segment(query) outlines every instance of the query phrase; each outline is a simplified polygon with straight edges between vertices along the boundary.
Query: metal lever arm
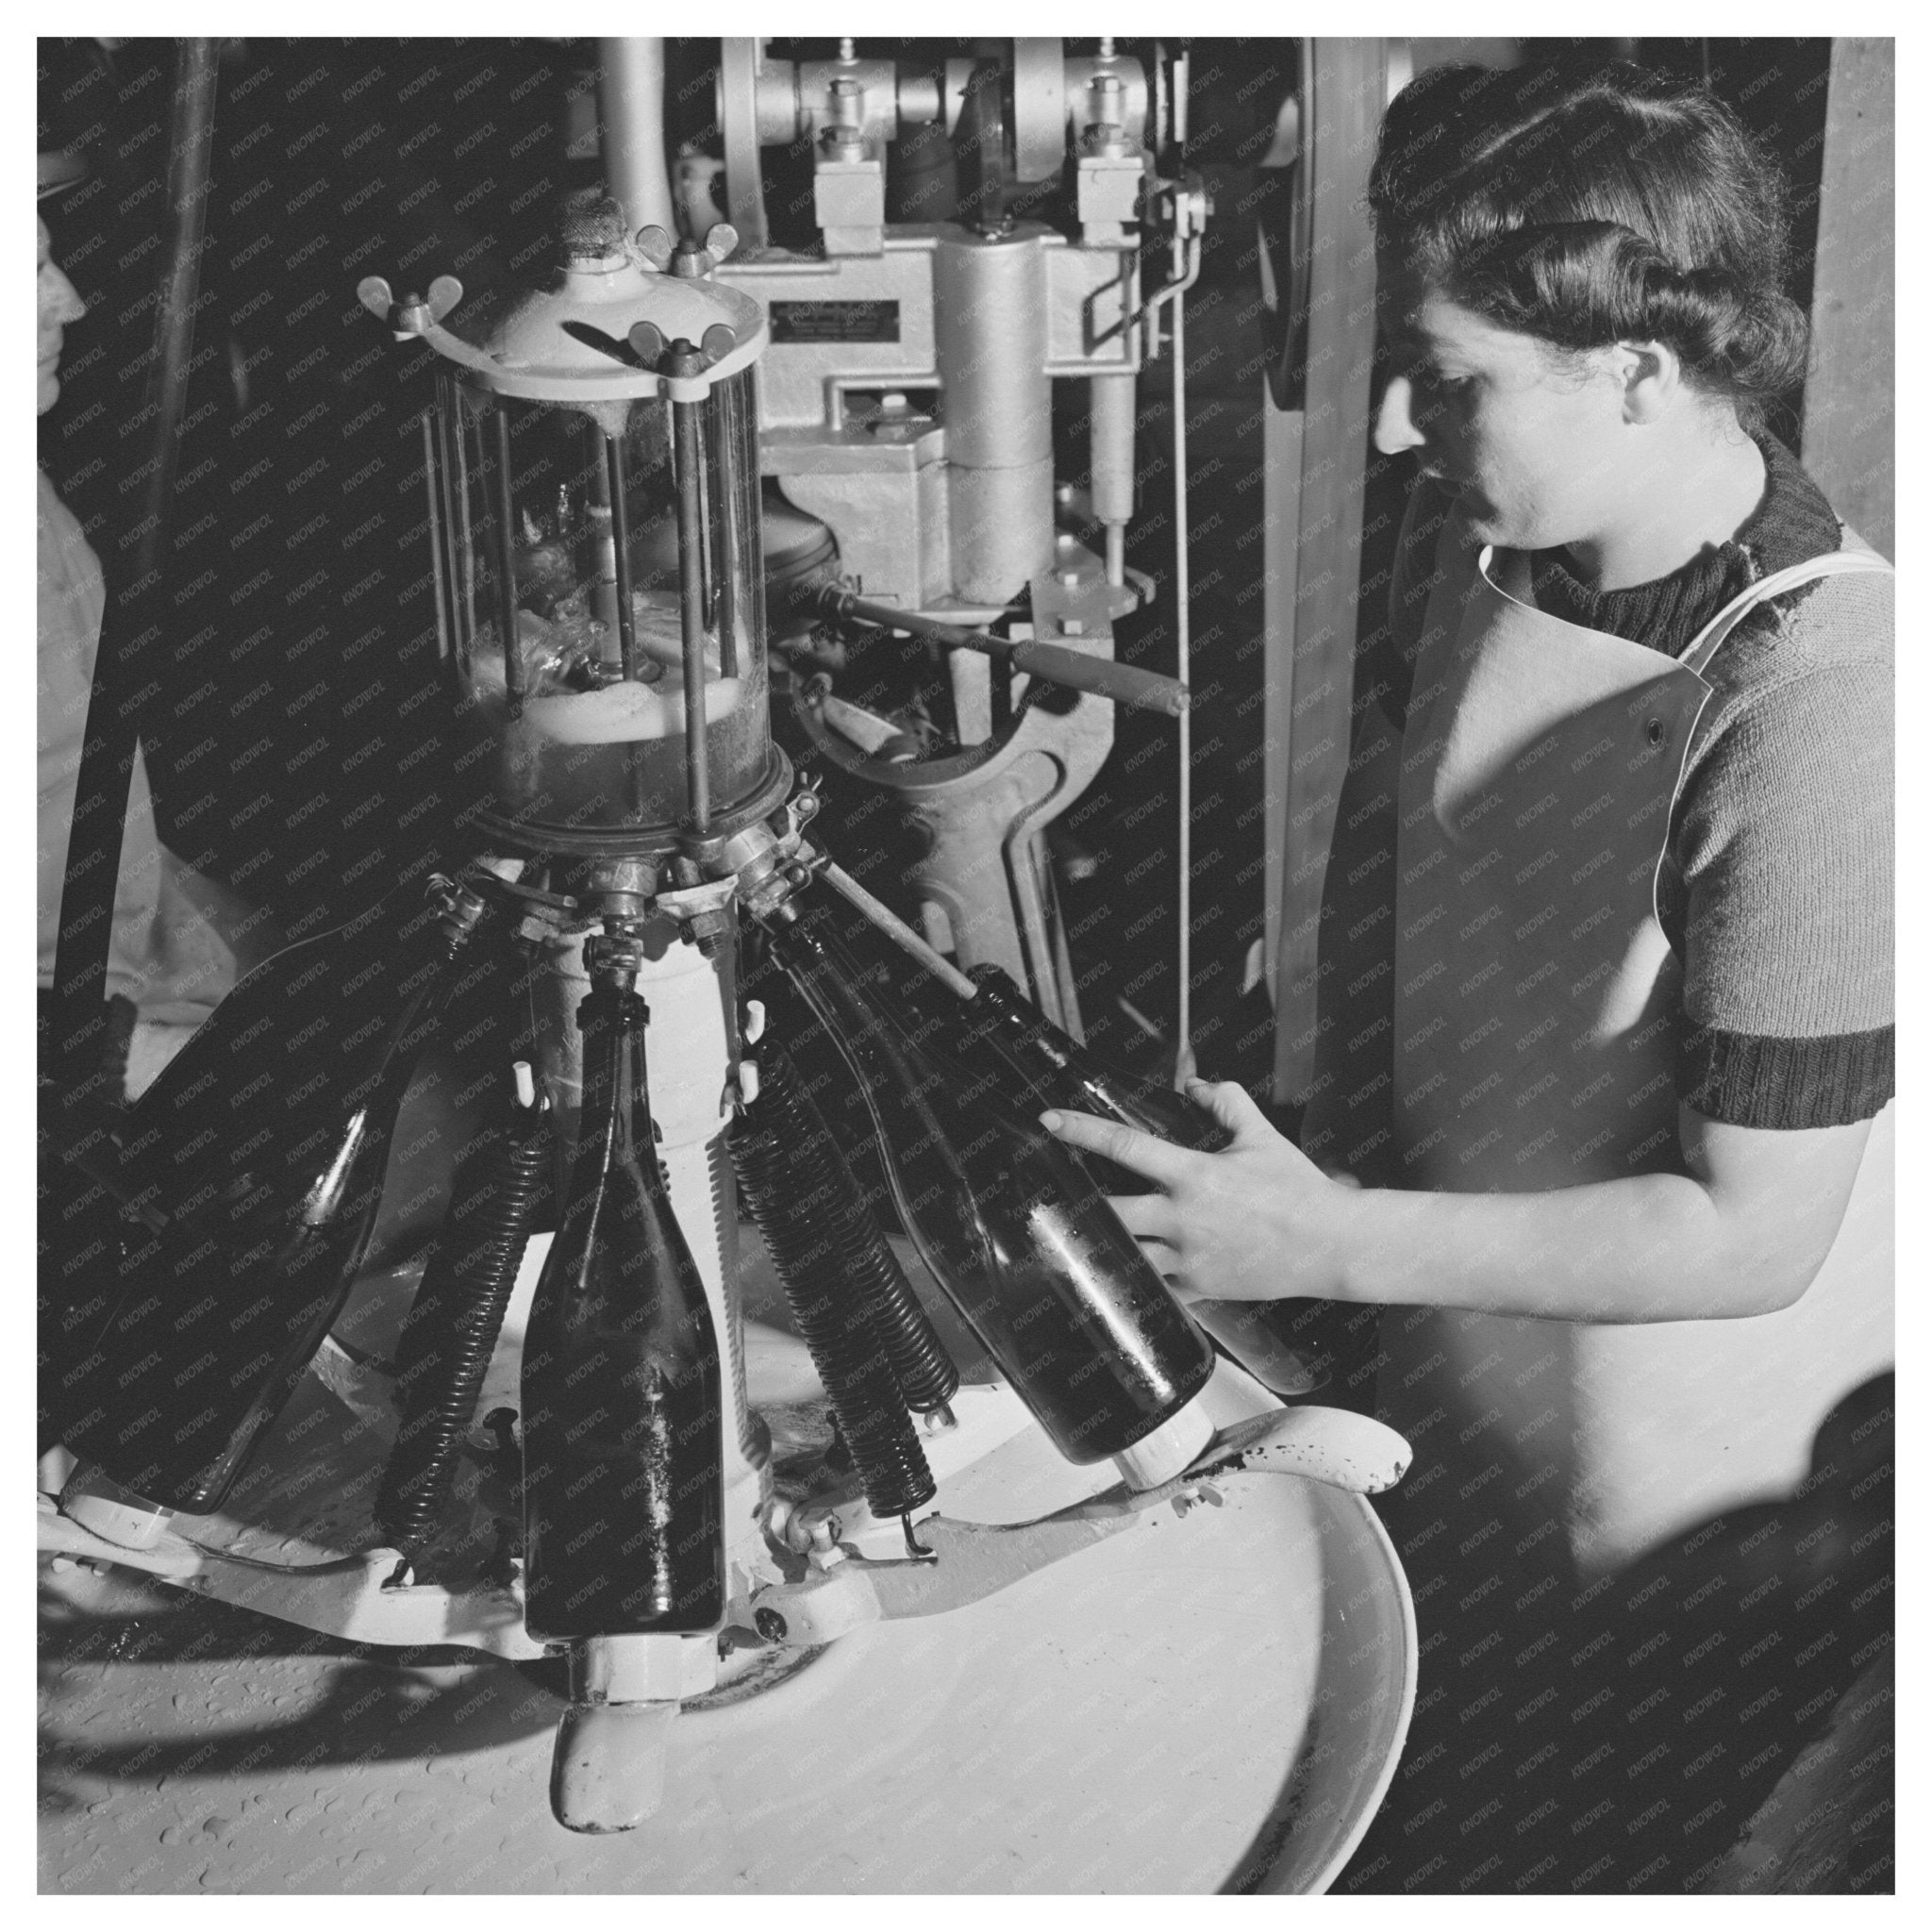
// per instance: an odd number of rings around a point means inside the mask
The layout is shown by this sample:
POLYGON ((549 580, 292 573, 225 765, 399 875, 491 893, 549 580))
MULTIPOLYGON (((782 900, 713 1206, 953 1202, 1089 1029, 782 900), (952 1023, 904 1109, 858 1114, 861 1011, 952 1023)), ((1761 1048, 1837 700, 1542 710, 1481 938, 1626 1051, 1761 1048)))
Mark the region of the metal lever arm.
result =
POLYGON ((826 586, 819 594, 820 607, 826 614, 888 626, 935 641, 947 649, 966 649, 1009 661, 1015 669, 1046 681, 1087 691, 1120 704, 1177 716, 1189 707, 1189 692, 1177 680, 1054 644, 1003 640, 983 631, 952 625, 856 596, 835 586, 826 586))
POLYGON ((750 1604, 758 1629, 770 1641, 789 1646, 825 1643, 867 1623, 945 1613, 1009 1588, 1023 1578, 1132 1525, 1150 1509, 1173 1498, 1183 1508, 1188 1491, 1219 1502, 1202 1488, 1209 1480, 1237 1484, 1267 1473, 1297 1474, 1365 1495, 1392 1486, 1408 1467, 1410 1445, 1388 1426, 1353 1411, 1309 1407, 1274 1410, 1224 1428, 1181 1476, 1144 1491, 1118 1485, 1028 1524, 992 1525, 929 1516, 917 1526, 935 1560, 873 1560, 855 1556, 796 1582, 765 1586, 755 1592, 750 1604))
POLYGON ((1048 681, 1096 694, 1115 703, 1177 717, 1190 707, 1190 691, 1176 680, 1110 659, 1091 657, 1058 645, 1025 641, 1011 645, 1010 659, 1015 669, 1048 681))

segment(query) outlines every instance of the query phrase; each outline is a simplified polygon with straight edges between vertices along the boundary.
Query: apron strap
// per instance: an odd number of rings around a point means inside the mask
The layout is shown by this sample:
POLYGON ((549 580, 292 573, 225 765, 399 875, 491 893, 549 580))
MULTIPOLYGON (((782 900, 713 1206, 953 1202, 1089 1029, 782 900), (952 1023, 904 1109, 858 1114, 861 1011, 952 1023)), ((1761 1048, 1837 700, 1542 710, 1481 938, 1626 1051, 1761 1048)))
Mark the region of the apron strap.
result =
POLYGON ((1860 572, 1893 572, 1893 565, 1874 549, 1853 548, 1826 553, 1772 574, 1755 583, 1724 608, 1679 657, 1678 662, 1700 675, 1738 623, 1757 606, 1793 588, 1829 576, 1860 572))

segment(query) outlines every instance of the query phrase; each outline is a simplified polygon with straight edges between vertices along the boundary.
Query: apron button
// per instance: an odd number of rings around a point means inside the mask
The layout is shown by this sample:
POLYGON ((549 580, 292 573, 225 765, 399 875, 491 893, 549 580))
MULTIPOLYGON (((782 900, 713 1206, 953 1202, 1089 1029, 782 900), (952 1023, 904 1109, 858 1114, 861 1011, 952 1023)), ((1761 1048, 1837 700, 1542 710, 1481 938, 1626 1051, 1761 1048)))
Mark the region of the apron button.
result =
POLYGON ((1646 730, 1648 741, 1653 746, 1661 744, 1665 736, 1665 727, 1660 720, 1654 719, 1647 722, 1646 730))

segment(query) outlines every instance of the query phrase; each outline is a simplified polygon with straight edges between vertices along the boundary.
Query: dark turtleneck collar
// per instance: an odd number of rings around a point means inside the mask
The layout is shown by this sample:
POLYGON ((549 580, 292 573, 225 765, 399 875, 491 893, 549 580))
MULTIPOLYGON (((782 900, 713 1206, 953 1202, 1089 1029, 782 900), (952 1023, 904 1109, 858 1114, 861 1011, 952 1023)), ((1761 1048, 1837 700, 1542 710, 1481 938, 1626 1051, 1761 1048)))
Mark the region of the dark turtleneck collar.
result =
POLYGON ((1840 529, 1834 511, 1794 457, 1777 439, 1762 434, 1757 440, 1766 462, 1767 486, 1757 508, 1733 538, 1707 551, 1668 575, 1640 585, 1593 592, 1575 576, 1567 552, 1559 548, 1530 553, 1533 592, 1539 608, 1568 622, 1641 643, 1677 657, 1727 602, 1764 575, 1840 547, 1840 529))

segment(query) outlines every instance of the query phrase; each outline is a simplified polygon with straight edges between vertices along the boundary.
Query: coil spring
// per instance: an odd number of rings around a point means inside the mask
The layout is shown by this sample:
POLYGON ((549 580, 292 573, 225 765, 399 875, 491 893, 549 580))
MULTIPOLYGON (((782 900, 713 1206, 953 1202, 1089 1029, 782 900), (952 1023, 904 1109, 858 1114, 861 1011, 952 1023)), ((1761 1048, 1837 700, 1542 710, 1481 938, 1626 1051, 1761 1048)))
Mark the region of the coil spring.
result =
MULTIPOLYGON (((912 1291, 877 1227, 825 1123, 781 1045, 770 1040, 759 1044, 759 1094, 730 1130, 731 1154, 742 1194, 765 1241, 875 1516, 905 1516, 937 1493, 928 1464, 906 1411, 907 1402, 889 1343, 896 1325, 890 1312, 893 1288, 909 1304, 912 1291)), ((934 1336, 930 1346, 957 1390, 958 1374, 934 1336)), ((922 1357, 928 1388, 933 1385, 931 1361, 922 1357)))
POLYGON ((891 1267, 879 1279, 874 1311, 887 1355, 908 1407, 924 1415, 946 1408, 960 1386, 959 1374, 874 1222, 874 1236, 891 1267))
POLYGON ((399 1339, 396 1360, 400 1423, 375 1508, 376 1525, 385 1541, 409 1557, 433 1537, 450 1499, 458 1452, 470 1426, 525 1247, 534 1208, 545 1191, 551 1152, 547 1134, 522 1126, 516 1131, 491 1130, 472 1146, 458 1169, 454 1193, 399 1339))
MULTIPOLYGON (((836 1136, 827 1135, 830 1153, 850 1181, 857 1212, 865 1218, 882 1258, 869 1273, 869 1292, 874 1296, 874 1315, 908 1407, 925 1415, 947 1407, 961 1384, 958 1371, 879 1228, 880 1189, 862 1185, 841 1151, 836 1136)), ((842 1058, 808 1005, 799 998, 785 1008, 786 1021, 807 1036, 806 1045, 823 1050, 824 1062, 850 1084, 842 1058)), ((788 1054, 780 1081, 809 1096, 810 1087, 788 1054)), ((876 1131, 862 1104, 863 1132, 871 1138, 876 1131)), ((790 990, 781 982, 776 991, 782 998, 790 990)))

